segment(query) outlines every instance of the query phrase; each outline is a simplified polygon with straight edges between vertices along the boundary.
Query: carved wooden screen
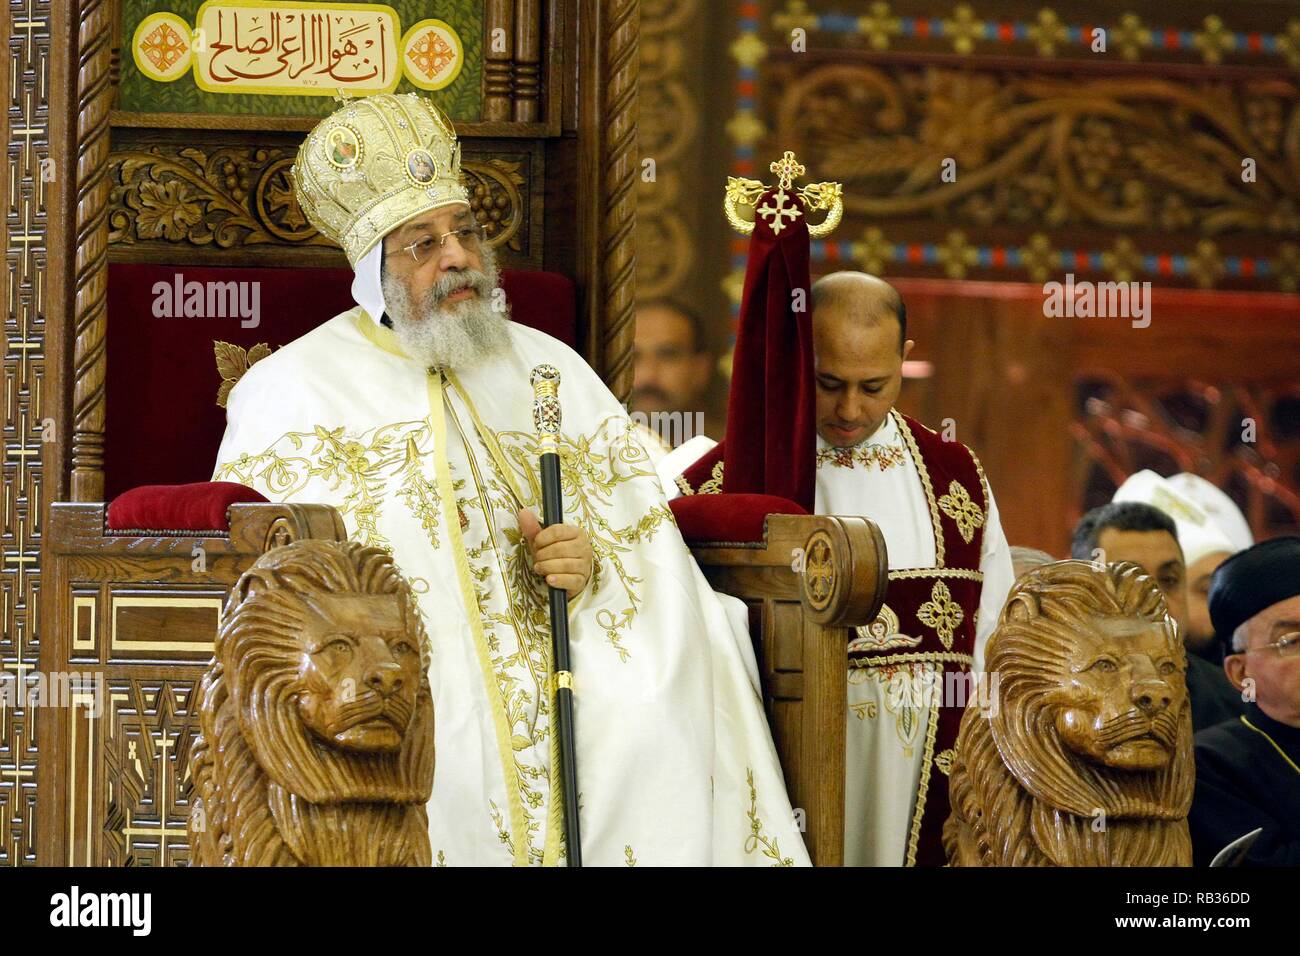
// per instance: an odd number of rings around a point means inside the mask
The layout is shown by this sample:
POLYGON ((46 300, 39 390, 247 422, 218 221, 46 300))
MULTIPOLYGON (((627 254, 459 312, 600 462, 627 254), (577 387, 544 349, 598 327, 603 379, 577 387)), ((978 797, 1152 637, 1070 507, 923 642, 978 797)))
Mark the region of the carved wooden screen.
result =
MULTIPOLYGON (((1013 542, 1062 551, 1074 516, 1086 502, 1071 423, 1084 422, 1073 376, 1125 367, 1147 340, 1107 339, 1112 351, 1084 370, 1072 358, 1086 331, 1043 317, 1041 287, 1048 280, 1147 281, 1158 287, 1262 293, 1285 312, 1284 295, 1300 291, 1300 124, 1300 16, 1294 2, 1197 0, 1166 4, 1087 0, 861 0, 655 0, 656 22, 644 64, 661 82, 644 103, 647 153, 658 161, 658 181, 639 186, 646 203, 646 283, 700 305, 720 346, 744 285, 745 245, 729 236, 715 198, 727 175, 758 176, 785 148, 795 151, 813 179, 839 179, 845 186, 845 221, 811 250, 813 274, 859 268, 898 282, 915 313, 917 357, 932 361, 932 377, 906 386, 903 406, 937 427, 948 417, 982 456, 1013 542)), ((1248 330, 1255 313, 1249 299, 1234 299, 1213 323, 1234 326, 1244 339, 1217 342, 1240 366, 1202 379, 1218 388, 1234 380, 1260 386, 1248 330)), ((1285 462, 1285 432, 1278 432, 1277 476, 1261 456, 1255 487, 1298 487, 1285 462)), ((1168 364, 1157 376, 1128 381, 1131 389, 1165 388, 1180 370, 1168 364)), ((1256 530, 1284 529, 1285 504, 1276 503, 1256 530)), ((1294 356, 1295 337, 1280 333, 1269 348, 1294 356)), ((1268 394, 1275 419, 1293 406, 1268 394)), ((1192 333, 1179 354, 1207 340, 1192 333)), ((1212 459, 1196 468, 1220 476, 1212 459)))
POLYGON ((1241 509, 1257 539, 1300 532, 1300 323, 1300 297, 1215 293, 1169 293, 1163 298, 1163 321, 1138 334, 1125 334, 1113 325, 1100 327, 1080 346, 1072 406, 1073 467, 1070 478, 1071 518, 1110 499, 1117 485, 1134 472, 1148 467, 1164 475, 1185 471, 1201 474, 1228 493, 1241 509))
POLYGON ((918 342, 911 356, 925 364, 921 377, 905 381, 899 407, 972 446, 980 455, 998 503, 1002 524, 1010 542, 1066 555, 1072 527, 1086 509, 1108 501, 1127 474, 1149 467, 1164 475, 1190 470, 1223 487, 1242 509, 1257 537, 1294 532, 1300 524, 1300 400, 1300 325, 1300 296, 1154 288, 1148 328, 1134 328, 1128 318, 1065 318, 1044 316, 1042 287, 1025 284, 895 279, 909 307, 909 335, 918 342))
MULTIPOLYGON (((6 188, 10 287, 6 373, 3 635, 0 669, 19 678, 69 665, 43 653, 33 612, 41 563, 37 554, 51 501, 97 502, 103 495, 105 344, 114 317, 105 313, 105 293, 109 260, 174 264, 316 266, 346 264, 341 252, 321 242, 294 203, 285 175, 301 136, 335 103, 328 97, 245 92, 224 102, 195 79, 203 70, 210 82, 219 5, 190 0, 10 0, 4 6, 14 70, 4 72, 12 176, 6 188)), ((579 293, 580 346, 586 358, 620 397, 630 388, 633 193, 639 0, 449 0, 434 14, 423 0, 391 0, 390 71, 399 91, 424 88, 451 115, 460 133, 474 207, 507 267, 548 269, 574 277, 579 293)), ((65 806, 37 800, 37 786, 67 788, 66 740, 48 739, 45 760, 37 761, 34 712, 0 706, 0 861, 35 863, 38 832, 58 828, 65 806)), ((135 682, 118 673, 113 690, 135 733, 180 740, 192 718, 194 662, 163 648, 147 655, 150 671, 135 682)), ((183 765, 165 748, 149 773, 150 792, 118 794, 121 808, 183 792, 183 765)), ((81 622, 91 605, 72 592, 45 597, 65 603, 49 621, 81 622)), ((167 851, 132 850, 126 841, 117 857, 179 863, 167 851)), ((132 825, 115 819, 113 833, 126 833, 132 825)), ((111 759, 131 760, 129 747, 111 759)))

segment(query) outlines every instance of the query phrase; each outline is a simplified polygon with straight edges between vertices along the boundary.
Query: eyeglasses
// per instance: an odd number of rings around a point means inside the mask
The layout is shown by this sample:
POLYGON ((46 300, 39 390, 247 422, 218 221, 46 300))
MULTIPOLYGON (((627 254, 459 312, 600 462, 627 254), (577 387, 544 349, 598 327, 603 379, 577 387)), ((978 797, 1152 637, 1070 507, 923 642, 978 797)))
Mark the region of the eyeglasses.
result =
POLYGON ((1269 649, 1274 649, 1279 657, 1287 658, 1300 655, 1300 632, 1293 632, 1281 636, 1277 641, 1253 647, 1249 647, 1239 653, 1249 653, 1269 649))
POLYGON ((409 245, 401 248, 408 253, 417 264, 424 262, 435 251, 440 252, 444 249, 448 237, 454 236, 463 250, 468 253, 478 253, 484 234, 483 229, 477 222, 434 236, 426 236, 409 245))

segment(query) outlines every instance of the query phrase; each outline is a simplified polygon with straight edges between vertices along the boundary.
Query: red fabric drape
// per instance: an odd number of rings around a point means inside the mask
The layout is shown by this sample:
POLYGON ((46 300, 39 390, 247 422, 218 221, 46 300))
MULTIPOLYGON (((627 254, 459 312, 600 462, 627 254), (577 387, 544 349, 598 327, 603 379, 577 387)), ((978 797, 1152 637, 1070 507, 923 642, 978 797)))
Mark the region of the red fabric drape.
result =
POLYGON ((731 381, 724 455, 723 493, 773 494, 793 501, 812 513, 815 495, 815 401, 809 265, 809 236, 803 202, 792 192, 772 188, 759 200, 751 239, 731 381), (780 232, 774 232, 775 216, 763 214, 763 209, 798 209, 798 217, 780 216, 780 232))

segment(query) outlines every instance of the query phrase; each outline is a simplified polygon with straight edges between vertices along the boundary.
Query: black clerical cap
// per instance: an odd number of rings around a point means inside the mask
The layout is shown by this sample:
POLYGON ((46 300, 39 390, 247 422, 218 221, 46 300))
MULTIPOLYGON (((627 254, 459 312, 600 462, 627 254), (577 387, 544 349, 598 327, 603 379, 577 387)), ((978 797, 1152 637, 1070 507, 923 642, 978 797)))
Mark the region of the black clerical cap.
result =
POLYGON ((1271 606, 1300 594, 1300 537, 1288 536, 1265 541, 1238 553, 1220 565, 1213 576, 1208 599, 1210 616, 1218 639, 1230 654, 1233 634, 1240 625, 1271 606))

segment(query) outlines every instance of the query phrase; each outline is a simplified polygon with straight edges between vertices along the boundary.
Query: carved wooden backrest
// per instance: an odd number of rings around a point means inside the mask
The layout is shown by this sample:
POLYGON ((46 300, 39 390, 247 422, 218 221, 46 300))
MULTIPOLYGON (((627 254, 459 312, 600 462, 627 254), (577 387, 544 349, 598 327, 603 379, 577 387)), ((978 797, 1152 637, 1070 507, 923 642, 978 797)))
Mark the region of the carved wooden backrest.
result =
POLYGON ((767 517, 764 540, 753 544, 700 544, 691 550, 714 589, 738 597, 750 607, 751 632, 756 644, 764 703, 793 806, 800 817, 806 845, 815 866, 841 866, 844 852, 848 644, 853 627, 870 623, 879 611, 887 586, 887 552, 880 530, 865 518, 774 514, 767 517))

